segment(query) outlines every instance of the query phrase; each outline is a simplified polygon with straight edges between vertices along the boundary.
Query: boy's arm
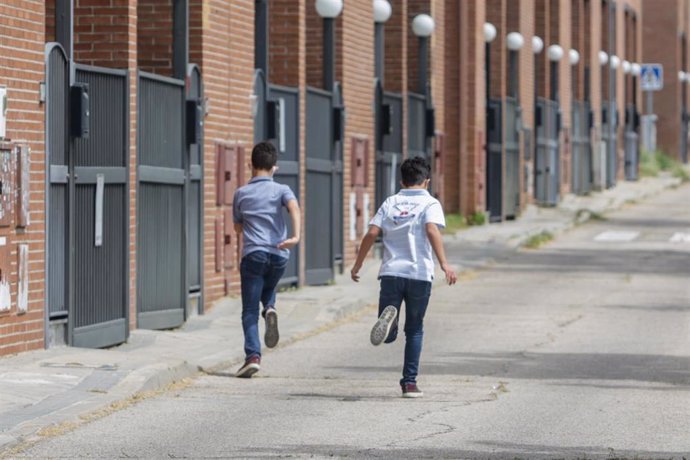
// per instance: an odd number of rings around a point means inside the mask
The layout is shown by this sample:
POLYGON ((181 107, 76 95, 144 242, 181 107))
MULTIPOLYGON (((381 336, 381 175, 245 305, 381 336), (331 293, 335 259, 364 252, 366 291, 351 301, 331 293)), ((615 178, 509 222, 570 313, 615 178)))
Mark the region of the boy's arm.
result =
POLYGON ((375 225, 370 225, 368 230, 361 242, 355 263, 351 271, 351 277, 353 281, 358 282, 360 277, 359 277, 358 273, 362 266, 363 262, 372 246, 378 237, 381 231, 381 228, 375 225))
POLYGON ((292 224, 293 236, 278 244, 278 249, 289 249, 295 246, 299 243, 300 239, 301 231, 301 213, 299 205, 296 199, 292 199, 287 202, 286 206, 290 214, 292 224))
POLYGON ((448 263, 446 259, 442 236, 437 224, 433 223, 426 223, 426 232, 434 252, 439 262, 441 267, 445 274, 446 280, 449 285, 453 285, 458 280, 454 270, 452 268, 448 263))

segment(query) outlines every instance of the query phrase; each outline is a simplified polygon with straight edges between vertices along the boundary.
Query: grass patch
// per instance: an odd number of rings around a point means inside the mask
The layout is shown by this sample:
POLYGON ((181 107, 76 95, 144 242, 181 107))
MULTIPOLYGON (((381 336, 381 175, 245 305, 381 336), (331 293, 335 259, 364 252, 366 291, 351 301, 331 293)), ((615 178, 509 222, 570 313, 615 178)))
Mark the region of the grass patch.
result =
POLYGON ((464 229, 468 227, 467 219, 463 215, 459 214, 448 214, 445 216, 446 222, 446 226, 443 231, 444 233, 449 234, 454 234, 458 231, 464 229))
POLYGON ((482 212, 475 212, 475 213, 467 215, 466 217, 466 221, 468 225, 472 226, 476 226, 483 225, 486 223, 486 214, 482 212))
POLYGON ((641 151, 639 169, 641 177, 655 177, 661 172, 668 172, 674 177, 681 179, 684 183, 690 181, 690 174, 686 168, 679 161, 660 150, 653 152, 642 149, 641 151))
POLYGON ((553 240, 554 236, 551 232, 547 231, 543 231, 539 233, 531 236, 527 239, 523 245, 525 248, 532 249, 536 249, 549 241, 553 240))

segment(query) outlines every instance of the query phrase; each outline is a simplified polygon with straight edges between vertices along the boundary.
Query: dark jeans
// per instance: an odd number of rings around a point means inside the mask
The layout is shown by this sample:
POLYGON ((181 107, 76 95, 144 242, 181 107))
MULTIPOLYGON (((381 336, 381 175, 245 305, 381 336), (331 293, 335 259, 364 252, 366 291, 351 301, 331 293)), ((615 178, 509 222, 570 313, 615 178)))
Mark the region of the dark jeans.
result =
POLYGON ((393 305, 398 311, 398 316, 384 343, 391 343, 396 339, 398 331, 398 321, 401 310, 401 303, 405 301, 405 323, 404 330, 406 338, 404 357, 403 376, 400 381, 401 385, 408 383, 416 383, 423 340, 423 322, 431 292, 431 282, 388 276, 381 276, 380 283, 379 316, 386 306, 393 305))
POLYGON ((244 348, 246 357, 261 356, 261 345, 258 328, 259 312, 259 303, 263 303, 264 309, 275 306, 276 286, 284 273, 288 262, 288 258, 262 251, 255 251, 242 258, 240 267, 242 307, 242 322, 245 340, 244 348))

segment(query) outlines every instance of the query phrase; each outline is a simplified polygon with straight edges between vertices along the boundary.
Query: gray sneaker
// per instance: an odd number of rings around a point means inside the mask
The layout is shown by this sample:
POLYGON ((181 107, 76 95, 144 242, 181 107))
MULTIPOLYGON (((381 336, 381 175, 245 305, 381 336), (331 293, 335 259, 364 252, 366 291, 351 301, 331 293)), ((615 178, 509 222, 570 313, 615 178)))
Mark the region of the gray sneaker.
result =
POLYGON ((384 342, 389 333, 392 326, 397 316, 397 309, 393 306, 389 304, 383 311, 371 331, 370 338, 372 345, 377 346, 384 342))
POLYGON ((268 308, 265 313, 266 328, 265 332, 264 341, 267 348, 273 348, 277 345, 279 340, 278 320, 277 311, 273 308, 268 308))

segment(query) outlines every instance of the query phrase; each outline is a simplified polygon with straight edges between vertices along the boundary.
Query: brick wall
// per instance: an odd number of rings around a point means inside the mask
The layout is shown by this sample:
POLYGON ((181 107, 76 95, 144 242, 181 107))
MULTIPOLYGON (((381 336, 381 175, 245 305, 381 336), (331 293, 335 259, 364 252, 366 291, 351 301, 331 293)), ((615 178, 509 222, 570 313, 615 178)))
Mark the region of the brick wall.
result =
POLYGON ((15 225, 0 229, 0 233, 7 238, 7 244, 11 249, 11 270, 9 274, 12 302, 11 311, 0 314, 0 356, 44 347, 45 261, 45 187, 44 108, 39 101, 39 84, 44 78, 45 2, 36 0, 5 0, 0 5, 0 52, 3 57, 0 69, 0 84, 7 87, 8 106, 7 117, 7 139, 30 146, 30 225, 24 230, 15 229, 15 225), (17 247, 20 243, 29 245, 29 293, 28 312, 20 315, 17 309, 17 247))
POLYGON ((133 12, 136 19, 136 14, 131 10, 136 2, 124 0, 74 0, 74 59, 83 64, 115 68, 127 68, 129 63, 129 54, 130 40, 136 36, 130 29, 133 12))
POLYGON ((437 112, 437 123, 442 119, 445 136, 445 155, 443 168, 445 181, 444 186, 444 207, 447 212, 455 213, 460 211, 460 184, 461 180, 460 171, 460 134, 461 130, 460 119, 460 107, 464 102, 460 96, 460 35, 459 30, 461 6, 456 2, 450 2, 445 5, 445 15, 437 20, 437 22, 443 21, 444 44, 443 57, 445 64, 443 73, 444 79, 443 83, 445 95, 443 99, 434 98, 436 106, 443 106, 444 112, 443 119, 437 112))
POLYGON ((137 7, 137 41, 138 45, 137 56, 140 70, 166 76, 172 76, 173 36, 173 21, 172 0, 138 0, 137 7))

